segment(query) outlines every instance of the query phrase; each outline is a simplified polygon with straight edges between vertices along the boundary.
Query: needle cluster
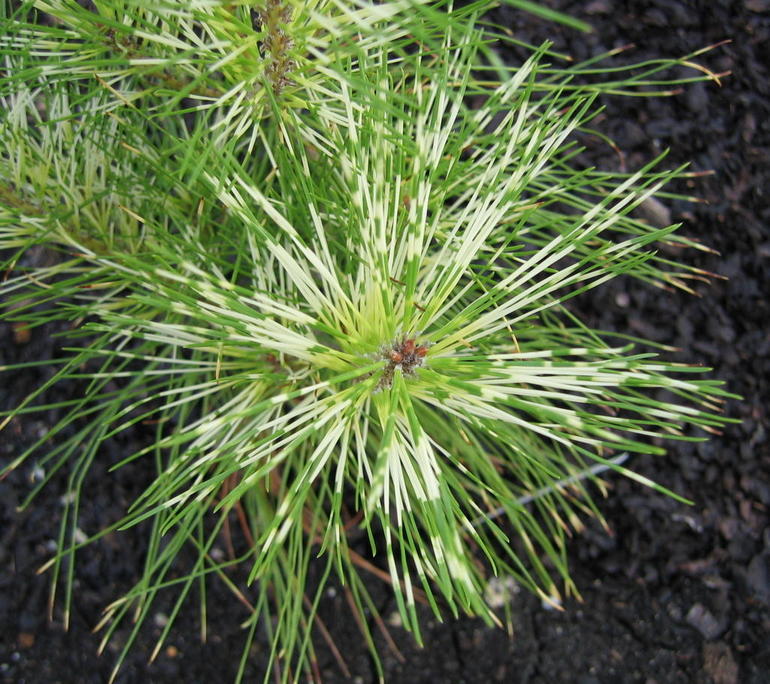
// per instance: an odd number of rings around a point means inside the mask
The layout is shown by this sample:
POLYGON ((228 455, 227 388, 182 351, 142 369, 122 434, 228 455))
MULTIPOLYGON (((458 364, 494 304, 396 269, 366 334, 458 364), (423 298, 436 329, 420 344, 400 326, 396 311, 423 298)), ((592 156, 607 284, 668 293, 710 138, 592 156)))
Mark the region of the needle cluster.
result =
MULTIPOLYGON (((667 201, 666 183, 690 176, 659 158, 631 172, 585 168, 576 136, 590 134, 600 96, 664 96, 690 81, 719 79, 703 67, 682 78, 701 53, 641 63, 622 71, 604 55, 574 65, 543 44, 519 64, 504 66, 494 46, 515 41, 481 20, 489 0, 454 5, 414 0, 243 3, 220 0, 8 1, 0 16, 0 248, 2 319, 32 335, 54 325, 63 339, 58 357, 1 369, 7 382, 33 365, 52 366, 41 387, 0 415, 2 431, 39 410, 55 416, 47 432, 0 470, 34 472, 38 481, 21 507, 33 506, 52 478, 64 478, 66 493, 60 531, 50 563, 52 609, 67 625, 77 594, 76 561, 87 545, 130 527, 146 532, 146 560, 135 586, 104 609, 102 649, 125 626, 115 672, 159 605, 168 616, 151 657, 160 652, 185 601, 195 597, 205 635, 207 587, 220 581, 233 592, 233 619, 245 627, 243 657, 233 678, 243 680, 258 633, 270 647, 266 678, 288 681, 315 677, 318 648, 330 648, 344 673, 349 665, 317 615, 329 584, 339 585, 382 674, 371 623, 384 628, 370 584, 387 578, 403 624, 420 641, 419 603, 440 618, 465 612, 497 625, 505 619, 489 585, 525 587, 554 605, 577 590, 570 577, 566 543, 587 516, 601 517, 592 497, 605 490, 599 475, 606 468, 666 492, 621 464, 628 454, 663 454, 665 440, 699 440, 726 423, 720 408, 730 395, 700 367, 660 359, 653 344, 594 331, 569 310, 569 299, 622 275, 652 288, 692 290, 710 274, 670 259, 658 247, 707 249, 670 226, 650 226, 636 212, 653 195, 667 201), (126 469, 148 484, 119 518, 98 529, 80 517, 81 503, 102 486, 91 466, 111 451, 103 446, 136 424, 153 427, 153 437, 109 468, 126 469), (49 390, 59 383, 74 389, 63 398, 49 390)), ((530 2, 509 1, 553 18, 570 21, 530 2)))

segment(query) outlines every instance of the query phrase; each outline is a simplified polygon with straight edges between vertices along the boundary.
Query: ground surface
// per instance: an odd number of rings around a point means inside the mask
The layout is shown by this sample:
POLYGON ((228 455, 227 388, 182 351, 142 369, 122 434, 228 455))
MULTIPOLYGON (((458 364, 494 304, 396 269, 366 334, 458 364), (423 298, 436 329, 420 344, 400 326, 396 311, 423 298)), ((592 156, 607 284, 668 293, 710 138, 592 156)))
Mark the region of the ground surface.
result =
MULTIPOLYGON (((635 468, 696 502, 691 508, 618 478, 602 508, 614 532, 610 537, 597 528, 573 540, 570 549, 573 572, 585 600, 566 603, 564 612, 546 611, 535 598, 519 593, 513 603, 515 638, 471 620, 426 625, 426 649, 417 649, 399 627, 390 630, 407 663, 402 663, 382 647, 389 682, 635 682, 770 683, 770 448, 768 440, 770 281, 770 96, 766 55, 770 37, 770 3, 766 0, 586 0, 546 2, 590 22, 597 30, 588 37, 508 12, 499 13, 498 20, 534 43, 550 37, 558 48, 579 58, 632 42, 638 46, 631 56, 680 55, 728 38, 733 42, 702 58, 714 71, 733 71, 722 87, 699 84, 668 100, 607 100, 607 117, 600 127, 614 137, 631 169, 664 147, 672 147, 672 162, 693 160, 695 170, 715 169, 716 175, 699 181, 691 190, 709 201, 707 205, 673 204, 673 219, 685 221, 684 230, 720 251, 719 255, 687 254, 687 260, 731 278, 699 289, 701 298, 655 291, 622 283, 583 298, 580 312, 599 327, 625 331, 682 347, 681 360, 706 364, 746 400, 728 405, 727 412, 744 420, 707 444, 675 446, 666 458, 635 460, 635 468)), ((141 535, 111 536, 80 558, 78 599, 69 633, 64 633, 59 611, 50 624, 46 618, 47 578, 34 572, 48 558, 61 508, 57 497, 49 496, 20 516, 13 510, 28 489, 24 471, 0 482, 0 680, 7 682, 107 682, 113 653, 96 658, 97 636, 90 634, 102 607, 130 585, 142 560, 141 535)), ((141 635, 117 682, 229 682, 238 665, 242 636, 237 624, 244 616, 226 590, 214 587, 210 607, 208 644, 200 645, 194 611, 183 612, 178 628, 154 666, 145 665, 158 625, 141 635)), ((114 454, 107 454, 95 466, 83 523, 90 529, 115 518, 140 487, 125 477, 98 477, 114 454)), ((321 611, 357 682, 374 682, 372 666, 339 595, 329 599, 321 611)), ((52 355, 55 342, 42 336, 18 345, 6 328, 0 331, 0 363, 52 355)), ((0 458, 7 459, 42 432, 50 415, 27 420, 0 444, 0 458)), ((6 407, 33 388, 41 377, 27 372, 0 389, 0 401, 6 407)), ((346 680, 323 646, 318 663, 327 683, 346 680)), ((598 141, 584 141, 601 165, 617 168, 620 159, 598 141)), ((111 444, 117 454, 144 438, 132 433, 111 444)), ((371 580, 386 616, 394 610, 386 591, 371 580)), ((256 646, 249 682, 259 675, 263 643, 256 646)))

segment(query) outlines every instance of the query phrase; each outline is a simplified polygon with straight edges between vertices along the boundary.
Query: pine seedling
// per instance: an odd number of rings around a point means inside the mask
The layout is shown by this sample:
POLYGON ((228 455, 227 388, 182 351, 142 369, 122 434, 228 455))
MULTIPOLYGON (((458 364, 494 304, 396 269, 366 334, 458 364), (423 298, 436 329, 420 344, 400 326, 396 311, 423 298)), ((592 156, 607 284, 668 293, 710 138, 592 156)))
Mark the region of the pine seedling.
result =
POLYGON ((75 553, 108 532, 144 524, 149 530, 145 563, 138 583, 105 610, 103 647, 121 626, 133 621, 115 672, 162 595, 174 598, 152 658, 160 651, 185 600, 198 593, 204 636, 207 582, 223 581, 244 607, 245 646, 237 677, 241 681, 258 628, 270 642, 267 671, 288 682, 314 670, 318 605, 331 579, 344 587, 367 645, 376 643, 362 614, 378 614, 363 574, 373 568, 389 579, 403 624, 420 641, 418 601, 440 618, 466 613, 500 624, 485 590, 491 577, 512 577, 553 605, 576 590, 569 576, 566 541, 585 515, 602 517, 591 498, 603 467, 666 491, 620 464, 627 453, 663 454, 659 439, 697 440, 690 428, 714 431, 727 421, 718 413, 728 394, 696 366, 667 362, 629 345, 614 345, 567 310, 568 299, 621 275, 663 287, 681 287, 708 274, 658 256, 656 242, 702 247, 675 234, 677 226, 651 227, 633 212, 686 170, 662 168, 662 156, 636 172, 619 174, 578 167, 575 133, 589 129, 599 94, 666 94, 674 86, 663 73, 696 57, 645 63, 622 73, 595 60, 566 69, 551 66, 548 45, 513 69, 495 59, 492 32, 477 21, 485 1, 457 9, 417 2, 365 3, 100 2, 91 10, 68 0, 47 0, 6 11, 2 78, 0 243, 9 275, 1 286, 5 319, 33 330, 46 324, 63 328, 66 341, 51 378, 16 407, 3 412, 2 428, 37 410, 55 409, 65 416, 2 472, 32 464, 46 474, 24 505, 57 473, 66 473, 69 496, 54 558, 51 603, 62 586, 65 624, 72 608, 75 553), (152 469, 151 483, 109 529, 80 531, 77 514, 102 443, 134 425, 152 423, 156 438, 112 467, 152 469), (46 404, 44 391, 59 381, 79 384, 78 398, 46 404), (229 573, 239 570, 250 586, 248 594, 229 573))

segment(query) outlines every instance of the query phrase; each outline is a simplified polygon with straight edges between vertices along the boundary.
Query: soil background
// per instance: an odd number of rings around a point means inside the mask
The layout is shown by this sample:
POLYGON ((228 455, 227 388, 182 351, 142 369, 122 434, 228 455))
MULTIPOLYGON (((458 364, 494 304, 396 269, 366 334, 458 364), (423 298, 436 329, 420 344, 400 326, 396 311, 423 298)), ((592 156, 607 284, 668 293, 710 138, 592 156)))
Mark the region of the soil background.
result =
MULTIPOLYGON (((578 60, 633 42, 637 47, 617 57, 619 63, 659 56, 679 56, 726 39, 732 41, 699 58, 714 72, 732 71, 721 85, 698 83, 671 99, 605 97, 606 112, 596 126, 615 140, 622 157, 597 138, 585 136, 586 160, 607 169, 635 169, 664 148, 671 148, 670 164, 691 161, 693 170, 716 172, 679 189, 700 196, 706 203, 668 202, 672 220, 684 222, 683 232, 714 248, 719 253, 687 252, 685 261, 730 278, 698 286, 699 296, 664 292, 621 281, 578 298, 573 309, 598 328, 626 332, 682 348, 673 359, 704 364, 745 399, 728 403, 726 413, 742 420, 705 444, 673 443, 666 457, 634 459, 633 468, 695 502, 690 507, 616 476, 601 508, 611 527, 611 535, 594 525, 570 543, 571 566, 583 601, 567 601, 562 612, 547 609, 524 591, 513 596, 514 637, 470 619, 425 622, 425 648, 419 649, 400 627, 389 628, 404 661, 381 643, 388 682, 635 683, 770 683, 770 455, 768 413, 770 366, 770 203, 766 200, 770 181, 770 0, 552 0, 543 3, 591 23, 595 32, 586 35, 504 8, 492 18, 534 45, 547 39, 578 60)), ((71 630, 64 632, 60 607, 47 621, 48 577, 34 573, 50 556, 62 510, 63 479, 24 514, 14 510, 30 488, 31 466, 0 481, 0 680, 9 683, 106 683, 125 629, 101 658, 96 655, 99 637, 91 632, 103 608, 135 582, 143 558, 142 529, 111 536, 80 554, 71 630)), ((201 645, 195 605, 184 608, 167 644, 154 665, 146 664, 164 619, 160 609, 147 624, 116 679, 117 683, 230 682, 238 666, 243 636, 238 624, 246 615, 225 587, 212 582, 209 597, 208 641, 201 645)), ((92 531, 115 519, 143 486, 127 468, 107 476, 106 467, 147 438, 141 428, 114 439, 92 468, 81 513, 84 527, 92 531)), ((348 679, 319 637, 318 664, 324 682, 376 682, 375 670, 339 591, 330 590, 320 612, 351 671, 348 679)), ((6 326, 0 329, 0 365, 55 356, 57 339, 43 333, 22 344, 6 326)), ((2 434, 0 463, 6 463, 46 430, 57 417, 52 411, 17 421, 2 434)), ((0 406, 13 406, 47 376, 44 368, 13 374, 0 389, 0 406)), ((246 681, 262 681, 266 645, 258 639, 250 658, 246 681)), ((370 588, 386 617, 396 608, 385 587, 372 576, 370 588)), ((78 389, 61 386, 47 395, 51 400, 71 397, 78 389)))

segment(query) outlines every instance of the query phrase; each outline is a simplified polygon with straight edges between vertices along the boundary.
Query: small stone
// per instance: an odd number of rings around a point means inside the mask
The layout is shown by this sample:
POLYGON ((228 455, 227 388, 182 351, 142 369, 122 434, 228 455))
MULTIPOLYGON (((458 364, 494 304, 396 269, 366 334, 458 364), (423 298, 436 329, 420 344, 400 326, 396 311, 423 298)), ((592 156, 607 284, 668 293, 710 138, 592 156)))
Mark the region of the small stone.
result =
POLYGON ((748 534, 737 536, 729 541, 727 547, 727 551, 733 561, 742 564, 747 563, 756 551, 756 545, 748 534))
POLYGON ((19 648, 26 649, 31 648, 35 642, 35 635, 31 633, 27 632, 21 632, 18 636, 17 640, 19 648))
POLYGON ((747 571, 746 580, 750 588, 759 600, 770 606, 770 554, 765 553, 761 553, 754 556, 750 562, 747 571))
POLYGON ((660 201, 653 197, 649 197, 641 203, 637 209, 639 215, 655 227, 662 228, 668 227, 672 222, 670 209, 660 201))
POLYGON ((615 301, 616 305, 622 308, 626 308, 631 304, 630 296, 625 292, 620 292, 615 295, 615 301))
POLYGON ((562 606, 561 598, 554 596, 552 596, 547 598, 543 598, 541 602, 541 606, 544 610, 549 611, 560 610, 562 606))
POLYGON ((705 644, 703 650, 703 668, 705 672, 715 684, 738 684, 738 666, 733 656, 730 648, 723 642, 709 644, 705 644))
POLYGON ((387 617, 387 622, 391 627, 395 627, 399 628, 403 627, 403 620, 401 615, 398 611, 394 611, 387 617))
POLYGON ((29 325, 22 322, 12 323, 13 336, 15 344, 22 345, 26 344, 30 341, 31 335, 29 325))
POLYGON ((664 11, 657 9, 651 9, 646 12, 645 16, 646 22, 654 26, 661 27, 665 27, 669 25, 669 19, 664 11))
POLYGON ((713 614, 701 603, 696 603, 690 609, 686 617, 686 622, 697 630, 707 641, 712 641, 720 636, 723 631, 723 628, 713 614))
POLYGON ((754 12, 766 12, 770 11, 770 0, 745 0, 744 4, 747 9, 754 12))
POLYGON ((590 15, 609 14, 612 10, 611 3, 607 0, 594 0, 585 7, 585 12, 590 15))
POLYGON ((519 592, 519 587, 512 576, 506 576, 504 577, 492 577, 488 582, 484 592, 485 600, 490 607, 499 608, 510 603, 514 595, 519 592))
POLYGON ((632 147, 642 145, 647 141, 647 137, 642 127, 634 121, 625 121, 621 123, 620 122, 622 139, 624 143, 624 147, 632 147))
POLYGON ((709 96, 703 83, 696 83, 686 91, 686 96, 685 100, 688 107, 691 111, 697 114, 701 114, 707 111, 708 109, 709 96))

